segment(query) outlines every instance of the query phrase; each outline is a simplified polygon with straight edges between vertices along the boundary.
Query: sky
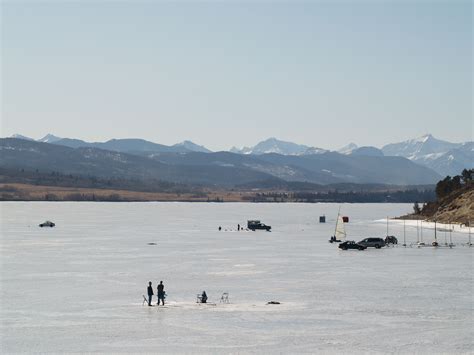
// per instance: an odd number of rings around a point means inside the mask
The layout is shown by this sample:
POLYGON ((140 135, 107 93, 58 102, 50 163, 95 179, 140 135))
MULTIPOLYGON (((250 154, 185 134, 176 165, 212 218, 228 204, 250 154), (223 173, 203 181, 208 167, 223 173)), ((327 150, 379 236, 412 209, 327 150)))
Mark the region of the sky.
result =
POLYGON ((315 1, 296 2, 282 1, 167 1, 68 1, 32 2, 3 0, 1 6, 1 137, 18 133, 38 139, 47 133, 90 141, 102 141, 114 138, 141 138, 164 144, 190 140, 214 150, 226 150, 233 146, 249 146, 269 137, 335 150, 350 142, 365 145, 381 146, 430 133, 439 138, 455 142, 473 140, 472 5, 471 1, 315 1))

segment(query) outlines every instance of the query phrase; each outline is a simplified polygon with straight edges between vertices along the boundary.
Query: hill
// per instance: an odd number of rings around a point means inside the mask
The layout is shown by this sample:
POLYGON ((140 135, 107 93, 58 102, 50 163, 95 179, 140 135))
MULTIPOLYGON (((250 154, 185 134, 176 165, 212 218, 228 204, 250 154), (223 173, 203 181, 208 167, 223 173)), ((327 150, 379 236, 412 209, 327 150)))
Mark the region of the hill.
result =
POLYGON ((448 176, 444 179, 438 182, 436 186, 436 201, 426 203, 422 209, 418 210, 415 204, 415 213, 405 217, 410 218, 421 218, 444 223, 459 223, 468 225, 474 221, 474 184, 473 180, 474 174, 474 169, 469 170, 465 169, 462 174, 452 177, 448 176))

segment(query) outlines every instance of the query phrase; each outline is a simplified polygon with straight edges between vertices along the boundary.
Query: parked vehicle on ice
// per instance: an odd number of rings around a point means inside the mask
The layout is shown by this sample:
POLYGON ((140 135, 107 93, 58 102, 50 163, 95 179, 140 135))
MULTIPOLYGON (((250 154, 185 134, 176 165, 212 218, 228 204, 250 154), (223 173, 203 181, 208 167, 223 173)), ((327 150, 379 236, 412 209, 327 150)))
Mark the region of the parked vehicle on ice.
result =
POLYGON ((44 222, 40 224, 39 223, 39 227, 54 227, 55 225, 56 224, 50 221, 46 221, 44 222))
POLYGON ((346 241, 341 243, 340 243, 338 247, 343 250, 353 249, 362 250, 366 249, 366 247, 365 246, 355 242, 356 241, 346 241))
POLYGON ((386 244, 383 238, 366 238, 358 242, 360 244, 366 247, 371 247, 380 248, 385 246, 386 244))
POLYGON ((247 224, 247 228, 253 231, 258 230, 256 229, 269 231, 271 230, 271 226, 266 225, 258 220, 248 220, 247 224))
POLYGON ((398 241, 396 237, 394 236, 387 236, 385 239, 385 243, 388 244, 398 244, 398 241))

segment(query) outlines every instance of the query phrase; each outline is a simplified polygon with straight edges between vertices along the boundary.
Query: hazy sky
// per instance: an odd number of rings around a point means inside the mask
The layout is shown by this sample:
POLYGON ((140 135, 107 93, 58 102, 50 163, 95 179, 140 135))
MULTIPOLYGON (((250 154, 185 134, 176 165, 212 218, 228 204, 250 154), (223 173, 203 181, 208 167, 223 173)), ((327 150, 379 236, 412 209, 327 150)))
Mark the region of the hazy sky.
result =
POLYGON ((62 1, 38 2, 1 2, 2 42, 2 98, 1 137, 19 133, 37 138, 48 133, 94 141, 116 138, 137 137, 167 144, 189 139, 215 150, 253 144, 271 136, 319 147, 335 149, 349 142, 377 146, 429 133, 451 141, 471 140, 473 136, 472 74, 472 1, 377 1, 287 2, 283 1, 179 2, 116 2, 103 0, 81 2, 62 1))

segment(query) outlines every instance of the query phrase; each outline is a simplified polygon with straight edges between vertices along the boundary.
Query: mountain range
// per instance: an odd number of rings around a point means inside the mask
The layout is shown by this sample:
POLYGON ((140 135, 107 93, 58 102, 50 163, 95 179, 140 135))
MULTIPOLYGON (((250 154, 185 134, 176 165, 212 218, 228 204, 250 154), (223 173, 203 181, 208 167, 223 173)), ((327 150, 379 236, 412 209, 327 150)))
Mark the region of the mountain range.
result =
POLYGON ((409 140, 399 143, 385 145, 381 150, 387 156, 399 156, 407 158, 416 163, 430 168, 444 176, 450 175, 451 176, 458 175, 464 168, 472 168, 474 165, 474 142, 456 143, 452 143, 438 139, 429 134, 415 139, 409 140))
POLYGON ((39 142, 48 143, 65 146, 73 148, 86 147, 122 152, 148 152, 152 153, 171 152, 185 153, 194 151, 199 152, 210 153, 211 151, 204 147, 196 144, 190 141, 184 141, 171 146, 164 145, 155 143, 141 139, 112 139, 105 142, 87 142, 82 140, 70 138, 63 138, 50 134, 47 135, 37 140, 18 134, 14 134, 11 138, 15 138, 20 139, 39 142))
MULTIPOLYGON (((126 156, 127 165, 133 163, 134 169, 142 173, 125 172, 130 166, 117 170, 111 169, 109 175, 116 175, 120 171, 129 177, 158 178, 178 182, 185 182, 203 184, 221 184, 228 185, 272 179, 307 182, 322 184, 343 183, 427 184, 434 183, 442 176, 459 174, 464 168, 473 168, 474 142, 452 143, 437 139, 430 135, 384 146, 380 149, 369 146, 360 147, 352 142, 336 152, 271 138, 263 141, 254 146, 240 149, 234 147, 228 152, 212 152, 206 147, 187 141, 169 146, 140 139, 114 139, 104 142, 88 142, 76 139, 62 138, 49 134, 36 141, 31 138, 16 134, 10 139, 2 139, 0 166, 13 163, 4 157, 8 153, 20 149, 22 154, 26 154, 22 146, 28 142, 33 145, 30 151, 45 151, 44 146, 34 146, 34 142, 75 149, 74 159, 79 159, 76 167, 72 161, 66 164, 57 157, 64 169, 55 169, 59 171, 79 173, 86 171, 78 167, 84 165, 86 159, 90 163, 91 156, 95 156, 95 165, 102 159, 105 167, 109 165, 108 160, 121 161, 126 156), (196 176, 186 176, 190 168, 196 176), (235 174, 227 181, 221 177, 235 174)), ((98 166, 87 173, 104 176, 108 174, 98 166)), ((55 154, 72 154, 71 151, 54 150, 55 154)), ((51 165, 45 161, 44 165, 36 164, 35 168, 51 165)), ((33 168, 35 164, 30 164, 29 168, 33 168)))
POLYGON ((279 140, 273 137, 258 143, 252 147, 245 147, 240 149, 235 147, 230 148, 230 152, 234 153, 243 154, 250 154, 257 155, 273 153, 277 154, 286 155, 302 155, 319 154, 324 153, 329 151, 324 149, 313 147, 311 147, 290 142, 279 140))
MULTIPOLYGON (((393 157, 366 155, 345 155, 334 152, 305 155, 285 155, 273 153, 256 155, 252 154, 239 154, 228 152, 196 152, 170 151, 170 147, 139 140, 112 140, 105 143, 109 149, 104 149, 105 145, 71 147, 55 143, 46 143, 14 138, 2 138, 0 142, 0 167, 7 169, 24 169, 29 171, 52 172, 116 179, 160 180, 179 183, 229 187, 244 184, 256 186, 264 182, 305 182, 317 184, 346 183, 377 183, 399 185, 431 184, 439 180, 440 176, 432 170, 416 164, 403 157, 393 157), (117 149, 129 149, 126 153, 117 149)), ((71 145, 71 139, 66 142, 71 145)))

